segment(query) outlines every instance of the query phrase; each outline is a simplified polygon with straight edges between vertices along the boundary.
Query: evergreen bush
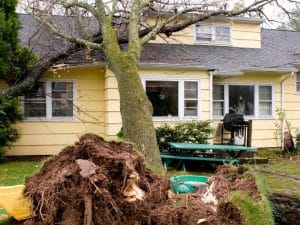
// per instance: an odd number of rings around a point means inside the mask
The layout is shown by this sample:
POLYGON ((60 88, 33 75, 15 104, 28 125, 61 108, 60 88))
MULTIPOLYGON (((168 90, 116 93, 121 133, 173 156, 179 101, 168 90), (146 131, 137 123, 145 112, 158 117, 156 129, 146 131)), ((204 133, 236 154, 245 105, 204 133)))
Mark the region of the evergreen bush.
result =
POLYGON ((165 124, 156 128, 156 134, 157 140, 159 147, 160 150, 168 150, 169 148, 167 142, 193 143, 205 144, 208 143, 212 129, 210 126, 210 121, 205 120, 207 121, 195 121, 182 123, 170 124, 165 124))
MULTIPOLYGON (((6 82, 6 86, 12 86, 18 83, 26 76, 28 71, 35 67, 38 61, 38 57, 29 50, 21 46, 19 42, 18 35, 20 27, 20 23, 17 12, 15 10, 18 0, 3 0, 0 5, 0 79, 6 82)), ((22 115, 19 111, 19 104, 16 99, 9 97, 2 97, 0 100, 0 161, 4 158, 5 149, 20 137, 16 128, 11 125, 22 119, 22 115)))
POLYGON ((19 136, 18 130, 14 127, 12 125, 17 122, 22 120, 22 115, 19 110, 19 103, 16 99, 8 98, 0 98, 0 160, 4 160, 4 155, 6 148, 10 146, 10 144, 16 141, 20 135, 19 136))

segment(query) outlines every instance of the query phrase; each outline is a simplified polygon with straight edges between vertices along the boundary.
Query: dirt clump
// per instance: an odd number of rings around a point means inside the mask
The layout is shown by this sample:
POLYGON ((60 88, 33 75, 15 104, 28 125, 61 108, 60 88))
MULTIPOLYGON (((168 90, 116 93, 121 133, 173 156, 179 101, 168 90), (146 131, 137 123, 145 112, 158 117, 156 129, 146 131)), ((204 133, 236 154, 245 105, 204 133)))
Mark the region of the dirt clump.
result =
POLYGON ((222 199, 227 197, 231 193, 234 191, 240 191, 245 192, 249 195, 255 200, 259 201, 261 199, 255 179, 251 173, 247 173, 247 169, 242 165, 238 167, 227 165, 222 165, 224 166, 219 166, 215 174, 209 179, 208 183, 210 184, 215 183, 213 191, 218 199, 222 199))
POLYGON ((229 204, 225 200, 230 193, 235 190, 247 191, 255 199, 259 198, 254 178, 244 179, 246 173, 243 169, 230 166, 221 166, 216 173, 209 181, 209 185, 193 193, 181 195, 175 195, 170 192, 170 186, 167 179, 157 176, 144 166, 142 156, 136 153, 132 145, 121 142, 108 142, 93 134, 88 134, 83 136, 72 146, 67 147, 50 160, 46 162, 39 173, 26 179, 26 186, 25 195, 32 200, 34 213, 32 217, 18 224, 31 225, 50 225, 54 224, 67 225, 147 225, 190 225, 195 224, 208 225, 243 225, 243 220, 238 209, 229 204))
POLYGON ((34 209, 34 216, 23 224, 57 224, 66 225, 72 224, 77 225, 88 224, 136 224, 136 221, 147 221, 151 210, 166 202, 167 198, 167 192, 169 188, 168 182, 152 174, 151 171, 144 167, 142 157, 135 152, 130 144, 119 142, 107 142, 95 135, 88 134, 81 137, 79 141, 75 145, 66 148, 57 156, 53 157, 50 161, 46 162, 40 172, 33 176, 27 178, 25 194, 33 201, 34 209), (127 199, 123 192, 126 187, 128 178, 136 173, 136 185, 146 193, 143 201, 138 200, 131 202, 127 199))

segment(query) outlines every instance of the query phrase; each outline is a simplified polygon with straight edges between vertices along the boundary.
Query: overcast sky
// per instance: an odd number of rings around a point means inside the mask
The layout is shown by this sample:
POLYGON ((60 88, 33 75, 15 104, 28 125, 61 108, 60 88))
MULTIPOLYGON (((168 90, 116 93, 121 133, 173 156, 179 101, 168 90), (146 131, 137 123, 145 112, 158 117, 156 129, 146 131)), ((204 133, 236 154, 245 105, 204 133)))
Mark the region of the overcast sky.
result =
MULTIPOLYGON (((272 5, 269 5, 265 7, 265 13, 268 18, 275 21, 287 22, 288 20, 288 16, 273 3, 272 5)), ((296 7, 297 4, 300 9, 300 0, 293 0, 294 3, 292 4, 287 0, 278 0, 279 3, 287 9, 290 10, 296 7)), ((237 3, 237 2, 242 3, 246 6, 258 0, 231 0, 226 2, 229 4, 229 7, 237 3)), ((262 25, 267 28, 276 28, 280 23, 273 22, 271 23, 265 20, 265 23, 262 25)), ((17 9, 18 12, 24 12, 19 5, 17 9)), ((29 0, 19 0, 22 3, 20 4, 25 3, 29 0)), ((94 0, 84 0, 82 1, 87 1, 94 2, 94 0)), ((181 1, 179 0, 172 0, 176 2, 181 1)), ((194 1, 190 0, 189 3, 193 2, 194 1)), ((198 0, 194 0, 196 3, 197 1, 198 0)), ((46 3, 47 1, 44 0, 46 3)), ((214 1, 216 0, 211 0, 214 1)))

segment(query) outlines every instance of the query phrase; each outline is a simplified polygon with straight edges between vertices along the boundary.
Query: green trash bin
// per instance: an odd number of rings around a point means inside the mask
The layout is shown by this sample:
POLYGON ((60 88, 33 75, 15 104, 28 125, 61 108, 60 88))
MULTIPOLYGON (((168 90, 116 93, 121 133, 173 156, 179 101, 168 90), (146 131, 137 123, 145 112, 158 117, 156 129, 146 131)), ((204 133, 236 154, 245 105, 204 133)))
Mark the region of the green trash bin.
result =
POLYGON ((173 192, 181 194, 182 193, 187 193, 194 192, 198 186, 205 185, 209 178, 208 176, 204 176, 188 175, 180 175, 178 176, 172 176, 170 179, 170 184, 173 192))

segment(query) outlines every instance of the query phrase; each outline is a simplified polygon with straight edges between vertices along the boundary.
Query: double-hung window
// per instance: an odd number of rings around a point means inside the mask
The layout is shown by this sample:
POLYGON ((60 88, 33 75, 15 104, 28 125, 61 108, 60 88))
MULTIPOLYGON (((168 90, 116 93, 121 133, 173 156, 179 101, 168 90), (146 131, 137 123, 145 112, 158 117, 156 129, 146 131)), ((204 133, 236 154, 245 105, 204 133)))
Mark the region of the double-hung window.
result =
POLYGON ((74 114, 74 82, 68 81, 42 81, 34 84, 34 85, 30 92, 26 93, 24 97, 24 114, 25 118, 30 118, 49 119, 47 120, 54 119, 73 118, 74 114))
POLYGON ((183 119, 188 118, 199 118, 199 80, 144 80, 144 82, 146 93, 153 106, 153 116, 157 118, 165 118, 163 117, 183 119))
POLYGON ((231 43, 231 27, 227 25, 211 25, 199 24, 195 24, 195 41, 199 43, 204 43, 221 44, 230 45, 231 43))
POLYGON ((244 84, 246 85, 238 84, 217 84, 213 86, 213 114, 215 118, 219 117, 223 117, 227 113, 239 113, 249 117, 258 118, 268 118, 272 116, 273 108, 273 90, 272 85, 258 84, 244 84))

